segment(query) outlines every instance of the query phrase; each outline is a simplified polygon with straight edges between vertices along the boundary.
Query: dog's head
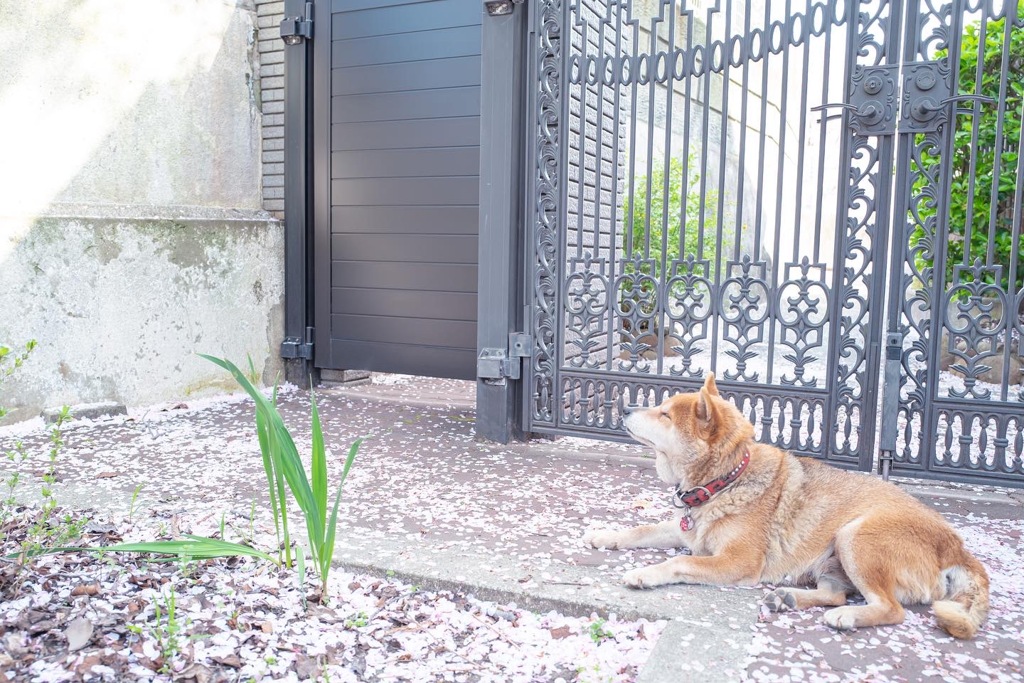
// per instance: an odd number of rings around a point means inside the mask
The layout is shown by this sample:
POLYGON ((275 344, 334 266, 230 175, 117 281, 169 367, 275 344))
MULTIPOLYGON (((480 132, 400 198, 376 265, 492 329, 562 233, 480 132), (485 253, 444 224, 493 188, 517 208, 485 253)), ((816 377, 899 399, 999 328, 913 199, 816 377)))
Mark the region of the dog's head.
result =
POLYGON ((655 407, 627 409, 624 426, 634 439, 653 448, 657 456, 656 467, 659 476, 665 483, 676 484, 684 480, 694 465, 706 465, 714 470, 714 463, 707 460, 730 456, 736 445, 753 439, 753 427, 732 404, 720 397, 713 374, 709 373, 703 386, 698 392, 674 395, 655 407))

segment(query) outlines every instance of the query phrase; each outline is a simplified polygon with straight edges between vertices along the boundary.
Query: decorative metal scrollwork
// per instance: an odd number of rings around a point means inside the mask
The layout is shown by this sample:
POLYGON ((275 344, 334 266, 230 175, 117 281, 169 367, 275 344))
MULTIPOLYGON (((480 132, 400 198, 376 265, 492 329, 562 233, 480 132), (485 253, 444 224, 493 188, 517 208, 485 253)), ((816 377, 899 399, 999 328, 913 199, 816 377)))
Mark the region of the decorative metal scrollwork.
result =
POLYGON ((736 360, 736 370, 725 370, 724 376, 731 380, 759 381, 760 372, 756 371, 747 372, 748 361, 759 356, 750 347, 764 340, 765 325, 770 313, 770 297, 767 276, 767 263, 763 261, 752 261, 749 256, 744 256, 740 261, 728 261, 727 272, 737 272, 722 283, 722 319, 726 327, 725 341, 735 347, 724 352, 736 360))
POLYGON ((675 376, 698 378, 703 377, 703 370, 693 367, 694 356, 706 349, 698 343, 707 340, 709 331, 708 322, 714 311, 714 285, 708 276, 710 272, 710 261, 706 259, 698 260, 691 254, 681 261, 671 263, 671 276, 665 284, 665 315, 670 327, 668 336, 677 343, 671 347, 681 358, 680 364, 669 371, 675 376))
POLYGON ((805 257, 797 264, 786 264, 786 279, 778 290, 777 314, 783 325, 780 343, 793 351, 782 356, 794 365, 793 377, 781 376, 780 380, 783 384, 813 387, 819 385, 816 377, 806 378, 805 374, 808 364, 817 361, 819 357, 809 354, 815 349, 821 348, 823 340, 823 331, 829 316, 829 290, 825 283, 825 265, 812 263, 805 257), (791 272, 798 269, 801 277, 794 279, 791 272), (816 271, 817 278, 808 277, 812 270, 816 271))

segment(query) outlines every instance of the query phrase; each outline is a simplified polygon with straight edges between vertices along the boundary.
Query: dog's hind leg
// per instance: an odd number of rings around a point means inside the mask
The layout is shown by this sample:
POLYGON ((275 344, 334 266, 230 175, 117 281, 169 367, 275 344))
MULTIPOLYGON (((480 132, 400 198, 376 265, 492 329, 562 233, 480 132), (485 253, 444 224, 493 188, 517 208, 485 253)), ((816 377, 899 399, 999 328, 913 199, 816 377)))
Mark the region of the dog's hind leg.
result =
POLYGON ((847 588, 842 582, 826 577, 822 577, 818 580, 816 589, 805 589, 786 587, 781 587, 767 594, 763 599, 763 603, 773 611, 779 612, 794 609, 802 609, 819 606, 836 606, 845 605, 847 597, 847 588))
POLYGON ((815 583, 816 589, 804 589, 785 586, 768 593, 762 602, 773 611, 777 612, 821 606, 845 606, 847 595, 854 588, 834 551, 834 546, 830 546, 828 552, 812 565, 798 583, 802 585, 815 583))
POLYGON ((898 624, 904 622, 905 612, 895 594, 896 580, 892 558, 883 549, 872 547, 872 541, 891 529, 889 520, 868 517, 856 519, 840 529, 836 536, 835 549, 843 569, 853 585, 867 601, 866 605, 836 607, 826 612, 824 618, 826 623, 836 629, 845 630, 859 627, 898 624))

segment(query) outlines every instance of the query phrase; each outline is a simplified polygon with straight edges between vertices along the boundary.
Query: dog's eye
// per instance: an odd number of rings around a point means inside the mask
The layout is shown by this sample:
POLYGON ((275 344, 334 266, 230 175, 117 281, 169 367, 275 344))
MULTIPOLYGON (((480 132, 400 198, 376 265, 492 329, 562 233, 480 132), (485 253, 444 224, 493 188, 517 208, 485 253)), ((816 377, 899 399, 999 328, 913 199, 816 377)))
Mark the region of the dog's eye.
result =
POLYGON ((667 411, 663 411, 660 413, 660 417, 664 419, 669 419, 670 417, 668 412, 667 411))

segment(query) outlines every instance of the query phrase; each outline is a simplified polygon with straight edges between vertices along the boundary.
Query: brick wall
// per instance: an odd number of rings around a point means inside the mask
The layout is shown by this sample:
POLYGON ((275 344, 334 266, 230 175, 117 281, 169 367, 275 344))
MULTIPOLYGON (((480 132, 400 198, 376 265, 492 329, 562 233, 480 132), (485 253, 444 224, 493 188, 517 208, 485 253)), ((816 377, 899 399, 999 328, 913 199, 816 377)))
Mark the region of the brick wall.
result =
POLYGON ((260 103, 262 114, 262 188, 263 208, 279 218, 283 218, 284 212, 284 46, 279 35, 279 24, 283 18, 284 2, 280 0, 256 0, 257 12, 257 43, 260 67, 259 74, 260 103))

